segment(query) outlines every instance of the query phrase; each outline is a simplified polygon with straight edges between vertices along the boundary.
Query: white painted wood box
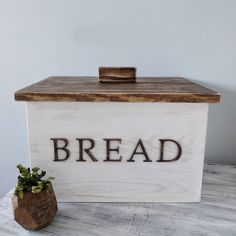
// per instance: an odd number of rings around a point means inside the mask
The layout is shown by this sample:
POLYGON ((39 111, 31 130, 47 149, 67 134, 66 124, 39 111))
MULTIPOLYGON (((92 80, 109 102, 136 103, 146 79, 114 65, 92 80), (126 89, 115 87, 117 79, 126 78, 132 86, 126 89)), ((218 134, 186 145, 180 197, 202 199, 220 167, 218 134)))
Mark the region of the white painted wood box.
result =
POLYGON ((217 103, 220 99, 220 94, 183 78, 137 78, 137 82, 123 83, 100 83, 97 77, 52 77, 15 92, 15 100, 27 102, 28 131, 30 152, 30 165, 39 167, 46 170, 48 174, 56 178, 53 183, 58 201, 63 202, 195 202, 200 201, 207 125, 208 107, 209 103, 217 103))

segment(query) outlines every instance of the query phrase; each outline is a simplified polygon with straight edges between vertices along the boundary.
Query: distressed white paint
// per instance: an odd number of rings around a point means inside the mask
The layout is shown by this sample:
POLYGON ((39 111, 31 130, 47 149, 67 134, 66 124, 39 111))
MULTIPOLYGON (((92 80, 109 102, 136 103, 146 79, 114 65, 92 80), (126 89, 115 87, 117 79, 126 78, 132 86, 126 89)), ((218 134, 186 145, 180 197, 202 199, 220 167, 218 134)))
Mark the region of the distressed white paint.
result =
MULTIPOLYGON (((200 200, 207 120, 208 104, 184 103, 90 103, 68 102, 28 102, 28 111, 29 140, 31 165, 40 167, 56 178, 54 185, 58 200, 64 202, 174 202, 192 202, 200 200), (168 163, 160 163, 155 161, 159 159, 159 138, 168 138, 176 140, 181 144, 183 151, 181 158, 177 161, 168 163), (93 138, 97 142, 93 152, 99 162, 92 162, 90 158, 86 157, 87 162, 76 162, 78 155, 78 143, 74 138, 93 138), (102 162, 105 158, 105 143, 102 138, 123 138, 120 147, 120 152, 123 156, 122 162, 102 162), (69 139, 70 143, 71 157, 63 162, 53 162, 53 144, 50 138, 60 138, 63 137, 69 139), (130 163, 126 161, 130 156, 139 138, 142 138, 149 156, 153 161, 149 163, 143 162, 142 156, 135 156, 136 163, 130 163)), ((168 144, 165 149, 166 159, 174 156, 176 151, 175 146, 168 144)))

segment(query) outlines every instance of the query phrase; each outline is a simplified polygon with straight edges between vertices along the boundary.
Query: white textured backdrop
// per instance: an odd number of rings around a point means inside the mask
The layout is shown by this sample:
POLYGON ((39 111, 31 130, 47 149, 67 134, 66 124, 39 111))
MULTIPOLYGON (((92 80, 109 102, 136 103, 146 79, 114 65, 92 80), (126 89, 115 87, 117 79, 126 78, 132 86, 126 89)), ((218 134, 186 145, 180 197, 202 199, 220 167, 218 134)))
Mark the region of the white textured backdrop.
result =
POLYGON ((0 0, 0 164, 0 196, 9 190, 15 184, 16 172, 15 165, 19 163, 28 164, 28 156, 25 111, 24 102, 16 103, 13 97, 14 91, 51 75, 97 75, 97 68, 101 65, 126 65, 138 67, 138 76, 184 76, 202 83, 222 93, 222 100, 220 105, 211 105, 210 109, 206 153, 206 160, 213 162, 236 164, 236 13, 236 1, 232 0, 149 0, 145 1, 129 0, 103 0, 97 1, 83 0, 0 0))

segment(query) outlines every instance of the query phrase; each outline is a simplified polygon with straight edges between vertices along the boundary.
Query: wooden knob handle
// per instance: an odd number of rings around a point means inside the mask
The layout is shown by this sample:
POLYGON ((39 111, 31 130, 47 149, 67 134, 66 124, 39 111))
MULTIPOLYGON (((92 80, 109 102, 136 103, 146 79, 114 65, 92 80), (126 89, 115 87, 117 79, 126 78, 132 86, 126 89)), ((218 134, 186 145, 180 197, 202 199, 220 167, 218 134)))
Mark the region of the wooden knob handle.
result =
POLYGON ((136 81, 136 68, 134 67, 99 67, 99 82, 104 83, 135 83, 136 81))

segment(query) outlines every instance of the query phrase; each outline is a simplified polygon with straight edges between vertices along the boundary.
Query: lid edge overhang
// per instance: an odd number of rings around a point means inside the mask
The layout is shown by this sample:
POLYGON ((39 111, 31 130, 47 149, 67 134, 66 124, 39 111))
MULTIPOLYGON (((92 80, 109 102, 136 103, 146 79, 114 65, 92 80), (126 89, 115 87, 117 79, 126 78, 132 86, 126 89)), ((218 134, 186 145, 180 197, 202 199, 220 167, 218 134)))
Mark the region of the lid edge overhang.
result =
POLYGON ((137 77, 137 83, 133 84, 104 84, 98 83, 98 77, 92 76, 52 76, 47 78, 15 92, 15 101, 58 101, 95 102, 168 102, 175 103, 173 102, 194 103, 220 103, 220 93, 210 89, 200 84, 183 77, 137 77))
POLYGON ((215 92, 211 94, 197 93, 148 93, 114 93, 71 93, 36 93, 38 92, 32 93, 22 93, 20 90, 15 93, 15 100, 18 101, 27 101, 27 102, 31 101, 38 102, 36 101, 49 102, 108 102, 154 102, 181 103, 220 103, 220 93, 215 92))

